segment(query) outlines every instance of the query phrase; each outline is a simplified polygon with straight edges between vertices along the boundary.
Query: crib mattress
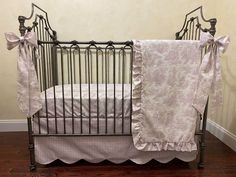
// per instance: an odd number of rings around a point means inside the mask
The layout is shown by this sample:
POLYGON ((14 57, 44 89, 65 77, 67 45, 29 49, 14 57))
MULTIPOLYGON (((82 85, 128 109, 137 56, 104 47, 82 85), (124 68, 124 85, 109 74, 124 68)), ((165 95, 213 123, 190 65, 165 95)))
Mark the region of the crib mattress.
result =
POLYGON ((112 118, 98 118, 100 119, 94 118, 90 118, 86 117, 81 119, 82 118, 73 118, 74 122, 72 122, 72 118, 47 118, 43 117, 39 118, 35 117, 34 119, 33 117, 33 129, 34 133, 45 134, 49 133, 50 134, 73 134, 71 133, 78 134, 88 134, 95 135, 99 133, 100 134, 131 134, 131 125, 130 120, 132 119, 124 118, 125 119, 120 118, 116 118, 115 120, 112 118), (90 130, 89 132, 89 128, 90 126, 90 130))
POLYGON ((98 93, 97 90, 97 84, 90 84, 90 94, 89 91, 89 84, 81 84, 81 95, 80 92, 80 84, 73 84, 73 93, 70 84, 64 85, 56 85, 58 86, 48 88, 47 90, 41 93, 41 97, 43 101, 43 108, 39 111, 40 117, 61 117, 72 118, 72 111, 74 117, 98 117, 102 118, 109 117, 107 118, 118 117, 126 117, 126 118, 130 116, 130 102, 131 98, 130 91, 130 84, 115 84, 115 95, 114 92, 114 84, 98 84, 98 93), (72 102, 72 96, 73 98, 73 105, 72 102), (55 99, 53 98, 55 94, 55 99), (64 104, 62 103, 64 99, 64 104), (113 110, 115 106, 115 111, 113 110), (82 108, 82 111, 79 110, 82 108), (99 115, 96 113, 99 112, 99 115), (96 94, 99 93, 99 95, 96 94))

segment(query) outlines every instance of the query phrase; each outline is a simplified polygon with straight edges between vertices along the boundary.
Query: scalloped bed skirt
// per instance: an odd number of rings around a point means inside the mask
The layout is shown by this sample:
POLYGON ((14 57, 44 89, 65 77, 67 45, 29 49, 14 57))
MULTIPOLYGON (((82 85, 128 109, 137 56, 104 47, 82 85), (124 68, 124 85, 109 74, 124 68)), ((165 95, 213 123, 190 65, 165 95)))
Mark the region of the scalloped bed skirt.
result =
MULTIPOLYGON (((100 162, 104 160, 108 160, 114 163, 121 163, 130 160, 138 164, 144 164, 154 159, 162 163, 166 163, 170 161, 175 158, 188 162, 196 159, 197 151, 188 152, 166 151, 141 151, 136 149, 134 145, 132 136, 76 136, 64 137, 49 136, 45 137, 34 137, 35 145, 35 157, 37 162, 41 164, 48 164, 58 159, 66 163, 71 164, 83 159, 87 161, 92 163, 96 163, 100 162)), ((46 123, 46 119, 41 119, 41 133, 45 135, 47 128, 46 123)), ((124 133, 130 133, 129 119, 126 118, 124 124, 124 133)), ((113 132, 113 119, 108 119, 108 132, 113 132)), ((71 119, 67 118, 66 121, 67 132, 70 133, 71 131, 71 119)), ((54 126, 53 128, 54 119, 49 119, 49 123, 50 133, 54 133, 54 126)), ((58 131, 62 132, 63 119, 58 118, 58 131)), ((33 128, 35 132, 38 132, 37 117, 33 122, 33 128)), ((92 128, 92 132, 96 132, 96 121, 91 121, 92 128)), ((84 119, 84 127, 83 125, 84 132, 88 127, 88 119, 84 119)), ((77 125, 76 129, 79 129, 79 119, 75 119, 75 125, 77 125)), ((104 127, 101 121, 100 126, 100 132, 104 132, 104 127)), ((121 125, 120 119, 117 119, 117 125, 121 125)), ((119 130, 120 126, 116 128, 119 130)), ((200 124, 198 123, 198 129, 200 124)), ((197 143, 197 135, 196 138, 197 143)))
POLYGON ((127 160, 130 160, 138 164, 144 164, 154 159, 162 163, 166 163, 170 161, 175 158, 188 162, 196 159, 197 151, 187 152, 168 151, 152 152, 139 151, 134 147, 132 137, 130 136, 103 136, 101 137, 91 136, 89 137, 35 137, 35 157, 37 162, 41 164, 48 164, 58 159, 68 164, 71 164, 83 159, 87 161, 92 163, 96 163, 100 162, 104 160, 108 160, 114 163, 121 163, 127 160))

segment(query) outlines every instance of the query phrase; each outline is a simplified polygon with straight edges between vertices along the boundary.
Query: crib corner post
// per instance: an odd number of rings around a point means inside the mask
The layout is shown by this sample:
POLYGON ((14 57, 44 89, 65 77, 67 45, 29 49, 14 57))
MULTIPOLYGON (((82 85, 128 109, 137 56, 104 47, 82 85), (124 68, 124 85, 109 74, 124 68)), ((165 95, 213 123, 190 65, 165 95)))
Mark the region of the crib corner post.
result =
POLYGON ((30 157, 30 161, 29 170, 32 171, 36 170, 35 154, 34 147, 34 142, 32 128, 32 121, 31 117, 27 117, 28 131, 28 142, 29 142, 28 146, 30 157))
POLYGON ((205 138, 206 128, 207 120, 208 104, 209 99, 208 97, 207 101, 203 116, 202 129, 201 131, 202 135, 201 133, 200 144, 200 150, 199 159, 198 168, 204 168, 205 166, 205 147, 206 149, 205 138))
POLYGON ((211 27, 210 26, 209 33, 213 36, 214 36, 216 32, 216 28, 215 28, 217 21, 217 19, 213 18, 214 19, 210 19, 210 23, 211 27))

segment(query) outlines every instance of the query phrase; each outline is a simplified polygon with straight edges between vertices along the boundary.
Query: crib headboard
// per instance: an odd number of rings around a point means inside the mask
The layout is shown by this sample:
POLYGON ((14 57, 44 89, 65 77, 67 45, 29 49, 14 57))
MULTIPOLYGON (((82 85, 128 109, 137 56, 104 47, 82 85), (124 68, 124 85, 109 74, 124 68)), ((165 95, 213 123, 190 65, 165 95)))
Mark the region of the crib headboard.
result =
POLYGON ((203 13, 202 6, 199 7, 186 14, 185 17, 184 23, 180 31, 176 33, 176 40, 199 40, 200 38, 200 33, 201 31, 205 32, 209 32, 210 34, 214 36, 216 32, 216 25, 217 21, 215 18, 207 19, 204 17, 203 13))
POLYGON ((29 17, 21 16, 18 17, 18 20, 20 24, 19 26, 19 30, 22 37, 27 31, 32 31, 32 30, 36 33, 37 37, 38 40, 47 41, 57 40, 57 34, 55 30, 53 30, 49 22, 48 16, 47 12, 33 3, 32 2, 32 7, 30 16, 29 17), (26 27, 26 23, 28 24, 26 27))
POLYGON ((79 41, 75 40, 71 41, 58 41, 56 31, 51 28, 46 11, 34 4, 32 4, 32 9, 30 17, 19 16, 20 27, 19 29, 22 36, 25 32, 33 30, 37 36, 39 48, 39 58, 35 57, 35 52, 32 51, 32 58, 36 69, 41 91, 43 91, 48 88, 57 85, 72 84, 94 84, 98 83, 107 84, 125 84, 131 82, 131 71, 132 45, 132 41, 117 42, 111 41, 100 42, 91 40, 92 41, 79 41), (25 26, 25 22, 31 23, 28 27, 25 26), (33 16, 35 18, 32 23, 33 16))
MULTIPOLYGON (((57 40, 57 34, 55 30, 50 25, 47 12, 38 6, 32 2, 31 13, 29 17, 24 16, 20 16, 18 17, 19 25, 19 30, 22 37, 26 32, 33 31, 35 32, 38 42, 42 41, 47 42, 52 42, 57 40)), ((52 85, 52 77, 52 66, 55 65, 55 60, 52 59, 56 56, 55 51, 52 50, 52 48, 53 44, 45 44, 40 46, 39 47, 38 54, 35 53, 36 49, 35 48, 31 49, 30 47, 33 62, 35 66, 38 78, 40 85, 41 91, 45 90, 47 88, 52 85), (41 56, 47 56, 42 61, 41 56), (37 55, 39 56, 41 57, 37 57, 37 55)))

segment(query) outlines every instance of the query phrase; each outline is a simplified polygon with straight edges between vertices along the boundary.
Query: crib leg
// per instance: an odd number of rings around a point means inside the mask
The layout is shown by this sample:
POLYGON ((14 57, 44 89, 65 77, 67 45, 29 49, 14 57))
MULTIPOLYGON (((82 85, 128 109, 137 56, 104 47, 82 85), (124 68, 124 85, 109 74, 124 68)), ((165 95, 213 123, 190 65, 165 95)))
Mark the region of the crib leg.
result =
POLYGON ((35 154, 34 153, 34 142, 32 134, 32 126, 31 117, 27 117, 28 129, 28 138, 29 142, 28 149, 29 149, 30 161, 29 170, 32 171, 36 170, 35 154))
POLYGON ((206 106, 204 111, 202 123, 202 132, 201 130, 202 134, 200 140, 200 150, 199 159, 198 168, 204 168, 205 164, 205 146, 206 148, 205 141, 206 126, 207 120, 208 104, 208 99, 206 105, 206 106))
POLYGON ((204 168, 205 166, 205 157, 204 159, 205 153, 205 146, 206 148, 205 143, 200 142, 200 155, 199 159, 198 168, 204 168))

